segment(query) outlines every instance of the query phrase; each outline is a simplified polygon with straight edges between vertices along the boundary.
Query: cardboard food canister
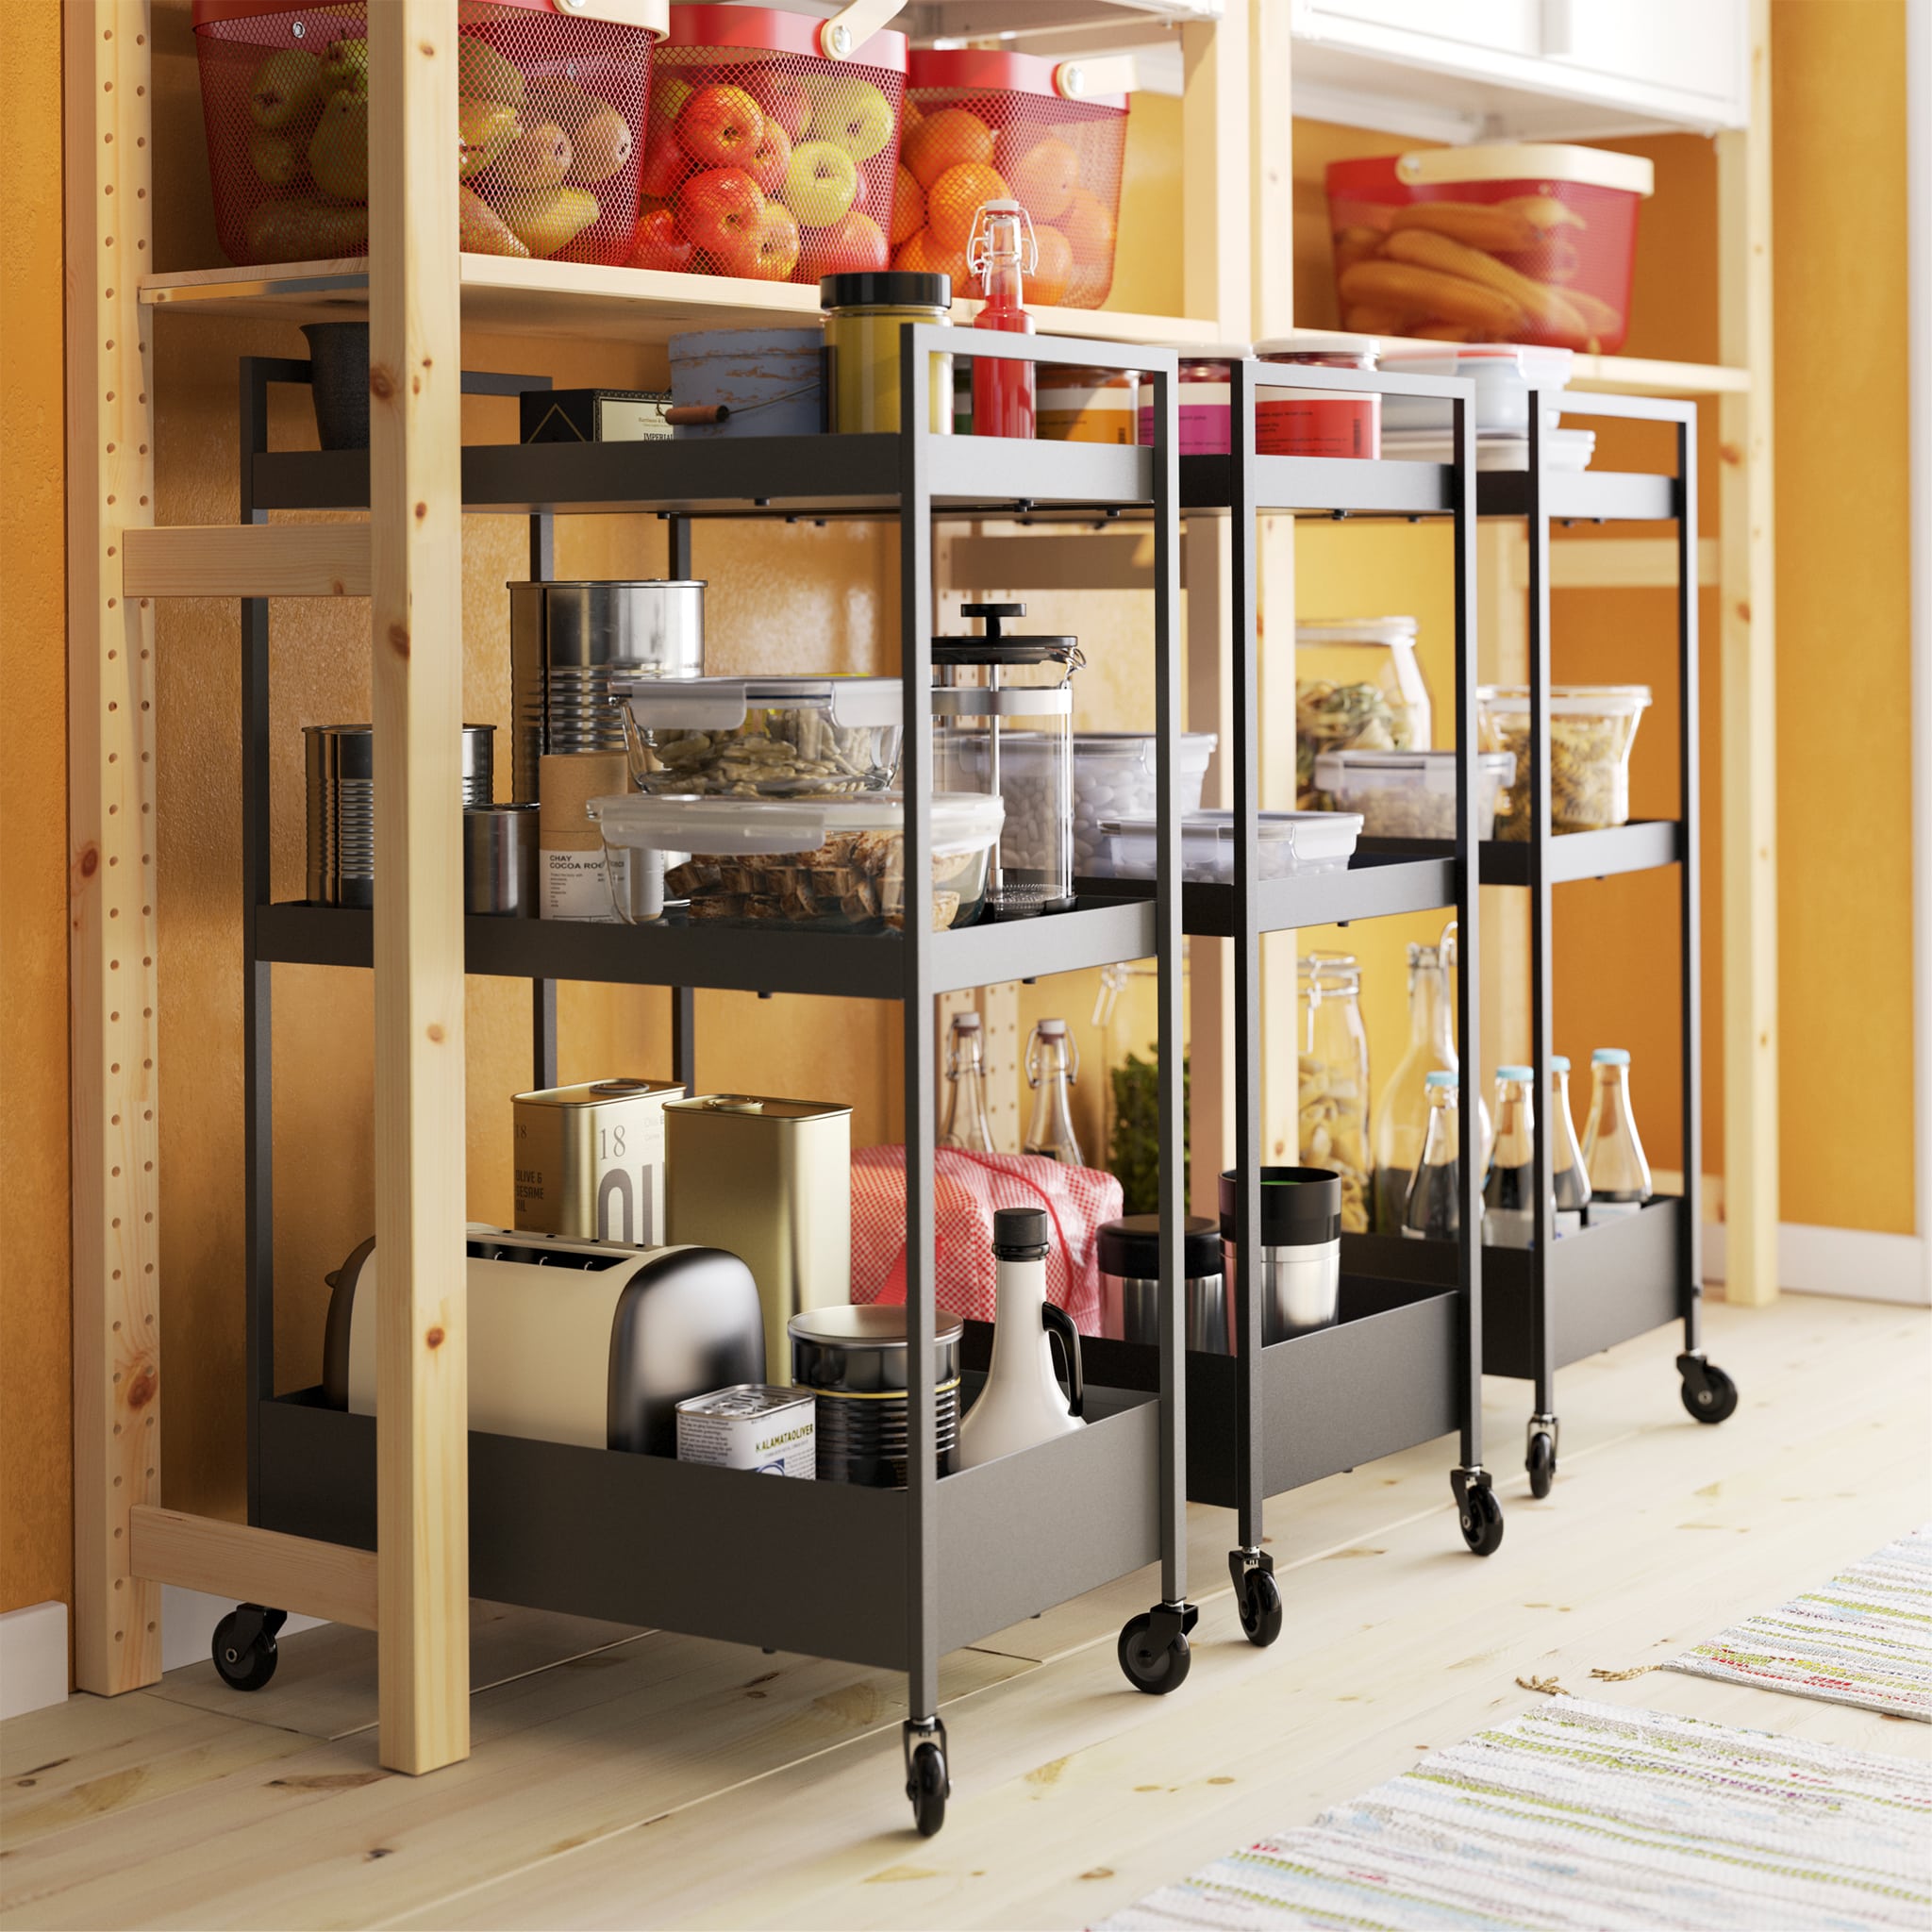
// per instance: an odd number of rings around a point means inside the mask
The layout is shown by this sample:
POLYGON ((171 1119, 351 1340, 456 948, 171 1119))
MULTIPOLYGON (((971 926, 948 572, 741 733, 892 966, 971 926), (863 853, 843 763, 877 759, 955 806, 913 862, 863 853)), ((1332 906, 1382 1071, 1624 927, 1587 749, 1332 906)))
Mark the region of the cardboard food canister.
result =
POLYGON ((515 1229, 576 1239, 648 1246, 664 1242, 666 1222, 664 1107, 686 1092, 682 1083, 643 1079, 613 1079, 526 1092, 513 1097, 515 1229))
POLYGON ((851 1108, 846 1105, 717 1093, 665 1106, 667 1241, 721 1247, 743 1258, 758 1284, 765 1323, 768 1361, 789 1360, 788 1319, 802 1310, 848 1301, 851 1291, 851 1108))
MULTIPOLYGON (((625 883, 609 878, 601 831, 585 811, 589 799, 625 792, 630 789, 627 758, 623 752, 544 754, 540 762, 539 913, 541 918, 590 923, 620 923, 611 890, 625 883)), ((610 858, 611 866, 624 866, 625 859, 621 853, 610 858)))

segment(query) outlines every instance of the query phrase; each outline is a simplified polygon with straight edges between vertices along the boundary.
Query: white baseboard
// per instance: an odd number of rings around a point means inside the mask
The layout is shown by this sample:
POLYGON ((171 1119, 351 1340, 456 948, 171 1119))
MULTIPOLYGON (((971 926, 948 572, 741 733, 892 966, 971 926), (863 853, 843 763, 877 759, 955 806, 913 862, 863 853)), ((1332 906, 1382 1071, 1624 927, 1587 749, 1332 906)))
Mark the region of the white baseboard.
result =
MULTIPOLYGON (((1778 1281, 1789 1291, 1932 1307, 1932 1265, 1928 1265, 1927 1241, 1922 1237, 1865 1230, 1781 1224, 1778 1232, 1778 1281)), ((1703 1230, 1704 1274, 1708 1281, 1725 1280, 1725 1225, 1709 1222, 1703 1230)))
MULTIPOLYGON (((162 1586, 162 1668, 164 1672, 209 1659, 215 1625, 236 1606, 232 1598, 215 1596, 180 1587, 162 1586)), ((324 1620, 291 1613, 281 1632, 282 1637, 320 1626, 324 1620)))
POLYGON ((11 1718, 64 1702, 69 1692, 68 1607, 61 1602, 45 1602, 0 1614, 0 1719, 11 1718))

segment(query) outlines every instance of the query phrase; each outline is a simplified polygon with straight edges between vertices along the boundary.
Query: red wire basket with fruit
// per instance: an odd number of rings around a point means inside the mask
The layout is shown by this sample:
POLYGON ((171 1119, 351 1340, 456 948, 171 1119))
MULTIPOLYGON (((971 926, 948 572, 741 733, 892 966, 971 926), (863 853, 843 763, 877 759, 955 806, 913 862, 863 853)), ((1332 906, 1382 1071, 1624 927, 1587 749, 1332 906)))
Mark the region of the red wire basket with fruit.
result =
MULTIPOLYGON (((652 49, 661 26, 637 23, 657 9, 611 0, 608 19, 596 0, 560 11, 548 0, 460 0, 458 11, 458 135, 451 161, 459 174, 459 243, 470 252, 618 264, 632 253, 652 49)), ((238 265, 361 257, 368 253, 369 62, 366 4, 293 7, 285 0, 195 0, 192 13, 217 229, 222 250, 238 265)))
POLYGON ((882 270, 886 267, 908 46, 905 35, 884 29, 859 41, 836 19, 824 21, 768 8, 707 4, 672 8, 667 38, 657 50, 641 173, 633 267, 816 284, 826 274, 882 270))
POLYGON ((1113 83, 1132 86, 1131 61, 1060 62, 1010 53, 958 49, 916 52, 910 62, 891 228, 894 268, 948 274, 962 293, 974 291, 965 254, 975 210, 986 201, 1017 200, 1027 212, 1038 246, 1039 262, 1025 283, 1028 302, 1094 309, 1104 304, 1111 288, 1127 121, 1126 93, 1097 91, 1113 83))

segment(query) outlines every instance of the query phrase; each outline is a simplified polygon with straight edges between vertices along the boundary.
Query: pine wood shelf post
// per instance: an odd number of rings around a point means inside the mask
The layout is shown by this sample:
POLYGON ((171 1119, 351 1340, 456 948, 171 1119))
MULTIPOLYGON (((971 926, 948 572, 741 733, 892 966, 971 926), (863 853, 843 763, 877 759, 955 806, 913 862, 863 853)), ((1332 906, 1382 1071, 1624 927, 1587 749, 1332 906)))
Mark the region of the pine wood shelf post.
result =
POLYGON ((153 523, 154 463, 149 347, 137 283, 151 264, 150 27, 145 0, 100 0, 63 8, 67 395, 66 399, 75 1592, 75 1658, 79 1688, 109 1695, 157 1681, 160 1672, 159 1586, 135 1579, 130 1567, 129 1509, 159 1499, 158 1226, 153 612, 147 599, 125 596, 119 577, 125 531, 153 523))
POLYGON ((390 1769, 419 1774, 467 1757, 469 1745, 464 988, 458 768, 461 713, 460 328, 456 154, 458 146, 456 0, 392 0, 371 10, 371 574, 376 881, 375 911, 376 1229, 382 1259, 377 1317, 379 1758, 390 1769))
POLYGON ((1729 1301, 1763 1305, 1778 1294, 1779 1157, 1773 392, 1772 183, 1769 0, 1755 0, 1751 9, 1750 125, 1718 137, 1721 357, 1751 373, 1749 392, 1724 394, 1719 404, 1723 848, 1725 1293, 1729 1301))

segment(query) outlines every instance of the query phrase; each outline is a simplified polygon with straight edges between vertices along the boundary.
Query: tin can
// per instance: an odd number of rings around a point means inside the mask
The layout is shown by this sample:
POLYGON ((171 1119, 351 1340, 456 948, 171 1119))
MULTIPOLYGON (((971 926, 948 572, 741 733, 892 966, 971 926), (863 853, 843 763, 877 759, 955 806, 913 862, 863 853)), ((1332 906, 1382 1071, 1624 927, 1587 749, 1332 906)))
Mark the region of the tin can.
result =
POLYGON ((515 1229, 639 1246, 659 1245, 666 1240, 664 1104, 683 1097, 681 1083, 638 1079, 612 1079, 520 1094, 514 1098, 515 1229))
POLYGON ((811 1480, 816 1474, 816 1404, 810 1391, 743 1383, 679 1403, 676 1407, 677 1460, 811 1480))

